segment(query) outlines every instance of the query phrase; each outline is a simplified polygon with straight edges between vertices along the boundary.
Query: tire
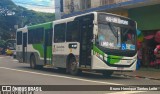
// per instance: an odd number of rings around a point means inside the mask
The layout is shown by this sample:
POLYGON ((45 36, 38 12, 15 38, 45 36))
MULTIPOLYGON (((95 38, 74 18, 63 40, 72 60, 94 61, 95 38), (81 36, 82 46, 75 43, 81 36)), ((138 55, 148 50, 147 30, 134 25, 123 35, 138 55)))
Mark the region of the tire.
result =
POLYGON ((77 75, 81 73, 81 70, 79 70, 77 65, 76 60, 74 57, 72 57, 69 59, 69 63, 68 70, 71 75, 77 75))
POLYGON ((111 77, 111 76, 113 73, 113 71, 103 71, 102 73, 105 78, 110 77, 111 77))
POLYGON ((35 56, 33 54, 30 59, 30 66, 32 69, 36 69, 37 67, 36 62, 37 64, 35 56))

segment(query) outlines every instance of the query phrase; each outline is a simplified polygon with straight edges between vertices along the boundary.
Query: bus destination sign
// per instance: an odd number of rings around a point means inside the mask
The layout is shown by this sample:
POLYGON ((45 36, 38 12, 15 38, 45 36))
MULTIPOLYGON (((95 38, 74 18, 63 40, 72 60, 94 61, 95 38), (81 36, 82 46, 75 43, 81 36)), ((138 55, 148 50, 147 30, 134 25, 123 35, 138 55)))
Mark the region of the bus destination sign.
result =
POLYGON ((123 20, 119 18, 115 17, 107 16, 106 19, 107 22, 111 22, 119 24, 128 25, 128 21, 127 20, 123 20))

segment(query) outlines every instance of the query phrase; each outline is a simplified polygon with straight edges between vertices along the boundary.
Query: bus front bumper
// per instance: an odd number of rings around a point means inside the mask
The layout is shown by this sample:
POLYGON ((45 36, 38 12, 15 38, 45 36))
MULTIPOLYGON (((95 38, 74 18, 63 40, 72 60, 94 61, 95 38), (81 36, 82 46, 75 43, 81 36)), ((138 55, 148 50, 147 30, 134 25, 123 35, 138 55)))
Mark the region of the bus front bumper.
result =
POLYGON ((131 60, 132 64, 127 65, 129 66, 124 65, 123 67, 123 63, 120 65, 116 65, 114 66, 106 64, 104 61, 97 57, 98 56, 93 55, 92 58, 92 62, 91 69, 94 70, 105 70, 120 71, 135 71, 136 70, 136 66, 137 62, 136 64, 137 60, 135 59, 136 60, 131 60))

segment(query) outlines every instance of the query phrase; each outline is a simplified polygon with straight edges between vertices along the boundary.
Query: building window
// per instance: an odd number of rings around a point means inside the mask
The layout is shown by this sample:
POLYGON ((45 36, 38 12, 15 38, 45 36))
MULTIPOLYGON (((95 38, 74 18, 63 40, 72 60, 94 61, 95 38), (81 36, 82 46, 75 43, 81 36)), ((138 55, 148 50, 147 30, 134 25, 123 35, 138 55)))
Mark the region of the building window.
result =
POLYGON ((28 44, 38 44, 43 42, 44 30, 44 28, 39 28, 35 29, 32 29, 28 31, 28 44))
POLYGON ((60 24, 55 25, 54 32, 54 42, 56 43, 61 42, 65 42, 65 36, 66 24, 64 23, 60 24))
POLYGON ((82 9, 86 9, 91 8, 91 0, 82 0, 81 3, 82 9))

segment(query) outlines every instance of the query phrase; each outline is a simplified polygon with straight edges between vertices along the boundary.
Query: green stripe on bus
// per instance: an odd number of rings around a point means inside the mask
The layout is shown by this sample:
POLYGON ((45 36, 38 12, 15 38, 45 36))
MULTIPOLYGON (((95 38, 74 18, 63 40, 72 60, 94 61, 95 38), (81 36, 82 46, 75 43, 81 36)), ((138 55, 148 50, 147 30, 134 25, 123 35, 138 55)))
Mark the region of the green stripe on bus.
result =
POLYGON ((39 25, 28 26, 28 29, 32 29, 41 28, 43 27, 45 29, 51 29, 52 27, 52 22, 47 22, 49 23, 37 24, 39 25))
POLYGON ((52 46, 48 46, 47 49, 47 58, 52 58, 52 46))
POLYGON ((36 50, 40 53, 40 57, 44 57, 44 49, 43 44, 32 44, 34 49, 36 50))
POLYGON ((122 58, 122 56, 120 56, 108 55, 108 61, 110 64, 114 64, 120 62, 120 61, 122 58))
MULTIPOLYGON (((107 57, 107 61, 110 65, 111 64, 119 63, 120 61, 123 57, 124 56, 120 56, 108 55, 107 57)), ((99 48, 94 45, 93 46, 93 53, 96 54, 97 53, 103 56, 104 58, 105 53, 99 49, 99 48)))
POLYGON ((93 46, 93 51, 94 51, 102 55, 103 56, 104 56, 104 52, 102 51, 94 45, 93 46))
MULTIPOLYGON (((40 53, 40 57, 43 58, 44 58, 44 49, 43 44, 33 44, 33 48, 39 52, 40 53)), ((51 58, 52 56, 52 46, 48 46, 47 49, 47 58, 51 58)))

